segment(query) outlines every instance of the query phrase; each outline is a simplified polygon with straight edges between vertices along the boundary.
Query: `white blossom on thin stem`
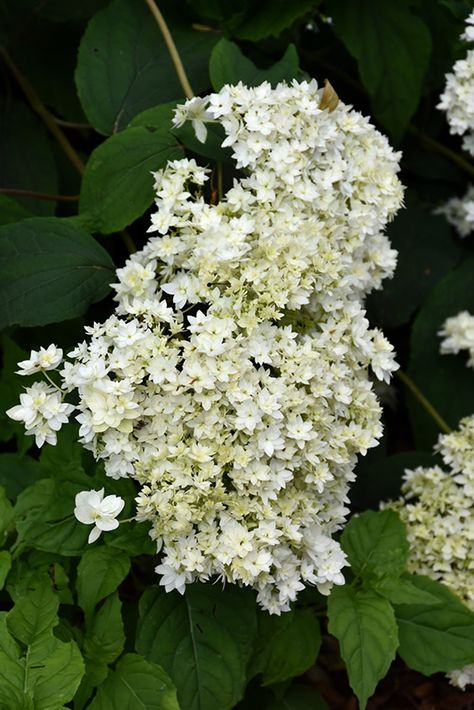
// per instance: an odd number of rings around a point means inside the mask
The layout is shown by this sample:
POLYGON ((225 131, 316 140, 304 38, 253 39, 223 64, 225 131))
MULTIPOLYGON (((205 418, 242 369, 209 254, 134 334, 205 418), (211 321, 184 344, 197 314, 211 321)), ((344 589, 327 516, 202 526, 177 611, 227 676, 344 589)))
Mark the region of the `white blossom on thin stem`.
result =
POLYGON ((92 543, 96 541, 103 531, 110 531, 115 529, 119 526, 119 522, 116 518, 124 508, 125 502, 121 497, 114 495, 109 495, 104 498, 104 488, 98 491, 92 490, 79 492, 75 498, 75 503, 74 514, 77 520, 82 523, 88 525, 94 525, 88 537, 88 542, 92 543))
POLYGON ((58 348, 53 344, 52 344, 46 348, 40 347, 39 351, 31 350, 29 359, 19 362, 18 365, 20 369, 16 374, 25 375, 30 375, 42 371, 49 371, 57 368, 62 361, 63 355, 62 349, 58 348))

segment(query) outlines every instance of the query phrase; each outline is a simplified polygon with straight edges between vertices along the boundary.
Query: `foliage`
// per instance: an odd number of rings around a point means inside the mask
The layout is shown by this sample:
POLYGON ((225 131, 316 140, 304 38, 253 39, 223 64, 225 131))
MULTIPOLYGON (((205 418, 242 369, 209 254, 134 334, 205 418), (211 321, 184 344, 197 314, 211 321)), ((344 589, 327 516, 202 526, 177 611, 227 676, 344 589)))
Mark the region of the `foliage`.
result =
POLYGON ((440 355, 438 332, 446 318, 466 309, 474 314, 472 236, 461 240, 435 208, 464 189, 474 170, 436 107, 449 69, 463 51, 458 39, 473 4, 467 0, 403 0, 381 3, 374 0, 301 0, 295 1, 205 0, 159 3, 195 94, 203 94, 241 80, 247 85, 315 77, 320 85, 326 77, 342 100, 369 116, 401 151, 406 206, 387 230, 400 258, 394 279, 366 301, 370 322, 382 326, 397 349, 400 366, 416 386, 408 391, 400 379, 379 391, 385 410, 386 435, 381 445, 360 462, 351 496, 352 518, 339 538, 348 559, 345 585, 334 589, 328 599, 308 588, 291 611, 275 617, 258 610, 253 592, 216 581, 190 586, 183 595, 156 587, 154 569, 159 560, 145 524, 127 523, 88 547, 88 530, 73 517, 74 498, 79 491, 102 488, 131 502, 136 494, 132 481, 113 480, 75 443, 77 431, 62 430, 56 449, 40 453, 18 425, 3 414, 30 382, 15 375, 16 363, 34 349, 53 341, 67 351, 82 339, 83 328, 108 316, 113 308, 110 286, 129 252, 144 245, 154 193, 151 173, 186 155, 212 168, 211 200, 235 178, 219 129, 209 124, 206 143, 198 142, 190 125, 172 127, 173 107, 186 97, 162 33, 145 1, 137 0, 93 0, 65 3, 53 0, 0 1, 0 57, 6 88, 0 102, 0 313, 4 364, 0 376, 0 438, 5 447, 0 459, 0 706, 6 710, 34 710, 141 708, 153 710, 307 709, 328 707, 308 670, 316 662, 330 674, 344 662, 349 682, 363 709, 397 655, 411 668, 426 675, 451 671, 474 661, 474 614, 442 584, 408 571, 409 549, 404 525, 392 510, 378 510, 380 502, 399 494, 403 470, 436 461, 431 451, 440 431, 419 390, 451 428, 474 410, 473 381, 463 356, 440 355))

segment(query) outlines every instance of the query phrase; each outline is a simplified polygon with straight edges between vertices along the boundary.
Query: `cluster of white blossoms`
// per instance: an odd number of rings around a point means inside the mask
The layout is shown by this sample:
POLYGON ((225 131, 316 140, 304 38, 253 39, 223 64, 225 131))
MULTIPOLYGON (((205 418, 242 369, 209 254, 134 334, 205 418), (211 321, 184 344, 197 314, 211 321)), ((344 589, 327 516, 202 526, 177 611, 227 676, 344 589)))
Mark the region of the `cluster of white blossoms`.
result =
POLYGON ((435 210, 436 214, 444 215, 446 219, 455 229, 460 237, 465 237, 474 231, 474 186, 470 185, 466 193, 463 197, 454 197, 449 200, 443 205, 435 210))
POLYGON ((444 323, 438 334, 443 337, 440 348, 441 354, 457 354, 463 350, 467 350, 469 355, 467 366, 474 368, 474 316, 467 311, 462 311, 455 316, 448 318, 444 323))
MULTIPOLYGON (((461 420, 458 430, 450 434, 441 436, 437 448, 448 470, 436 466, 429 468, 419 468, 405 472, 401 498, 390 506, 397 510, 402 520, 406 523, 410 550, 409 569, 414 572, 427 575, 444 583, 474 611, 474 415, 461 420)), ((462 688, 474 681, 474 664, 448 674, 452 683, 462 688)))
MULTIPOLYGON (((446 75, 446 87, 440 98, 439 109, 446 111, 447 119, 450 126, 450 132, 454 134, 463 135, 463 148, 474 156, 474 49, 469 49, 465 57, 455 62, 452 73, 446 75)), ((474 42, 474 10, 466 20, 466 29, 460 38, 468 42, 474 42)))
POLYGON ((322 91, 313 81, 252 88, 231 85, 204 99, 195 99, 178 108, 176 121, 191 120, 202 141, 207 120, 221 123, 241 175, 217 205, 205 202, 210 172, 189 159, 176 160, 155 174, 157 208, 150 231, 159 232, 117 272, 116 312, 103 323, 87 328, 87 337, 69 356, 60 373, 64 392, 77 391, 81 442, 104 464, 109 477, 132 477, 139 485, 136 519, 151 522, 151 534, 163 556, 157 570, 166 589, 183 591, 188 583, 216 578, 255 588, 261 606, 276 614, 287 609, 307 582, 326 594, 333 584, 343 584, 344 552, 332 536, 345 521, 348 490, 357 456, 376 444, 381 434, 380 409, 368 371, 387 382, 396 365, 392 348, 381 332, 370 328, 363 308, 363 297, 394 271, 395 255, 382 231, 402 202, 402 188, 397 176, 399 156, 364 117, 341 103, 331 112, 320 107, 322 91))

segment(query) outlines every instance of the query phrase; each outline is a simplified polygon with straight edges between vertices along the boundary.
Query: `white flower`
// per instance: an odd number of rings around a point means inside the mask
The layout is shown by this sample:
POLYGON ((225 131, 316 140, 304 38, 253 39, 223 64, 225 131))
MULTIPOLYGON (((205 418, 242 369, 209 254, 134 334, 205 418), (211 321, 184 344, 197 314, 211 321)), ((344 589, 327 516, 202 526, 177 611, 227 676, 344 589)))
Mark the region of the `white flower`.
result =
POLYGON ((182 126, 187 120, 191 121, 192 126, 195 132, 197 138, 201 143, 205 143, 207 135, 207 129, 205 125, 207 121, 212 120, 212 116, 207 110, 207 98, 193 97, 184 105, 178 106, 175 111, 173 123, 176 127, 182 126))
POLYGON ((68 420, 69 416, 75 407, 62 401, 62 393, 53 387, 44 382, 36 382, 30 387, 26 388, 25 392, 20 395, 20 404, 13 407, 6 411, 7 416, 16 421, 24 422, 27 435, 34 435, 38 447, 42 446, 45 442, 54 445, 56 441, 56 433, 68 420))
POLYGON ((469 355, 467 366, 474 368, 474 316, 466 311, 462 311, 455 316, 447 318, 437 335, 444 336, 440 346, 440 352, 443 354, 457 354, 462 350, 467 350, 469 355))
POLYGON ((442 206, 436 209, 434 213, 444 215, 449 223, 453 226, 461 237, 465 237, 474 231, 474 185, 470 185, 465 195, 460 198, 455 196, 449 200, 442 206))
POLYGON ((42 371, 56 369, 61 362, 63 357, 63 349, 57 348, 53 343, 46 348, 40 347, 39 351, 32 350, 30 353, 30 359, 18 362, 20 369, 16 374, 25 375, 30 375, 42 371))
POLYGON ((77 520, 82 523, 87 525, 94 524, 88 539, 89 544, 95 542, 99 537, 102 531, 110 531, 116 529, 119 525, 119 521, 115 519, 121 512, 125 504, 124 500, 120 497, 115 495, 111 495, 104 497, 104 489, 99 490, 83 491, 77 494, 75 498, 75 503, 74 514, 77 520))

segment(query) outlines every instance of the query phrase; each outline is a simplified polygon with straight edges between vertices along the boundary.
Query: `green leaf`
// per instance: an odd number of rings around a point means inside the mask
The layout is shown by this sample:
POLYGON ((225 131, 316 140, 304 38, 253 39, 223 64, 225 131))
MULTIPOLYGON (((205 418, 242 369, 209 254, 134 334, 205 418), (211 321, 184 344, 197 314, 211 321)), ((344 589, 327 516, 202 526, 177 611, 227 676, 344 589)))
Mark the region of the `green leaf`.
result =
POLYGON ((226 84, 235 84, 241 81, 248 86, 256 86, 268 80, 274 87, 279 81, 295 79, 299 72, 299 61, 295 46, 290 43, 282 59, 267 69, 260 69, 242 53, 238 45, 225 39, 221 39, 214 48, 212 52, 209 67, 211 82, 214 89, 218 91, 226 84))
POLYGON ((117 665, 115 671, 110 671, 106 680, 99 688, 96 696, 89 706, 90 710, 113 710, 129 708, 135 710, 180 710, 176 696, 176 690, 168 676, 159 665, 150 662, 135 654, 126 654, 117 665))
POLYGON ((242 39, 256 41, 271 36, 277 36, 285 29, 291 26, 296 20, 317 7, 320 3, 320 0, 292 0, 291 4, 284 0, 261 0, 256 6, 252 5, 252 11, 250 16, 234 30, 234 35, 242 39))
POLYGON ((368 511, 351 519, 345 528, 341 538, 341 544, 348 557, 351 567, 356 575, 360 575, 365 578, 380 577, 388 573, 393 576, 401 574, 405 569, 409 554, 409 545, 407 541, 405 525, 394 511, 390 510, 378 511, 368 511))
POLYGON ((0 485, 0 546, 2 545, 6 537, 7 532, 12 524, 13 516, 13 509, 11 504, 7 496, 4 488, 0 485))
POLYGON ((437 216, 418 208, 410 208, 402 211, 388 227, 387 234, 398 253, 397 269, 393 278, 387 280, 382 291, 372 294, 366 303, 372 317, 384 327, 394 328, 408 322, 412 315, 422 302, 431 288, 460 261, 462 253, 459 244, 453 240, 451 228, 443 217, 437 216))
POLYGON ((184 597, 175 592, 167 593, 160 589, 151 589, 146 591, 140 601, 136 645, 137 651, 151 661, 159 662, 170 675, 177 687, 179 704, 188 710, 227 710, 233 707, 242 697, 246 681, 246 667, 251 655, 256 628, 255 604, 253 596, 240 588, 228 586, 223 590, 214 585, 193 584, 187 587, 184 597))
POLYGON ((125 637, 121 611, 121 602, 117 592, 108 597, 95 614, 90 625, 86 632, 83 649, 86 659, 92 662, 108 664, 112 663, 119 657, 123 650, 125 642, 125 637))
POLYGON ((90 619, 97 603, 102 599, 114 592, 129 572, 130 566, 130 560, 124 552, 106 546, 99 546, 88 549, 82 557, 78 565, 77 582, 77 591, 79 604, 85 612, 86 620, 90 619))
POLYGON ((430 34, 424 22, 410 11, 408 3, 379 2, 375 0, 332 0, 330 7, 334 31, 357 61, 361 80, 371 96, 375 116, 388 130, 394 140, 399 141, 418 105, 424 76, 428 66, 431 50, 430 34))
POLYGON ((329 710, 329 706, 318 691, 308 686, 300 685, 293 685, 287 690, 282 698, 276 700, 265 707, 265 710, 329 710))
POLYGON ((341 655, 346 664, 350 685, 358 698, 362 709, 366 706, 367 699, 372 695, 380 679, 384 677, 394 659, 398 644, 396 620, 391 604, 371 590, 356 590, 347 585, 342 587, 334 587, 328 601, 329 630, 339 641, 341 655))
POLYGON ((4 194, 0 194, 0 225, 13 223, 32 216, 30 211, 14 199, 4 194))
POLYGON ((0 485, 4 486, 9 498, 14 499, 25 488, 40 479, 45 477, 46 473, 42 469, 38 461, 30 457, 15 453, 5 453, 0 455, 0 485))
POLYGON ((258 630, 257 645, 250 666, 251 676, 261 672, 263 678, 263 685, 278 683, 302 674, 315 662, 319 651, 321 640, 319 624, 311 610, 295 609, 279 616, 260 613, 258 619, 258 630))
MULTIPOLYGON (((108 135, 125 127, 133 117, 145 109, 154 105, 180 99, 183 93, 160 30, 145 3, 132 0, 113 0, 107 8, 95 15, 89 24, 80 45, 76 75, 76 82, 81 103, 89 120, 98 131, 108 135)), ((207 68, 210 52, 216 41, 215 33, 197 30, 181 19, 175 9, 178 20, 165 10, 167 22, 194 92, 199 93, 207 88, 208 80, 207 68)))
POLYGON ((3 589, 6 579, 10 571, 12 563, 12 559, 10 553, 5 550, 0 551, 0 590, 3 589))
POLYGON ((436 605, 440 603, 434 595, 420 589, 411 581, 411 575, 406 573, 400 577, 386 577, 374 583, 373 588, 380 594, 396 605, 407 604, 436 605))
MULTIPOLYGON (((10 98, 0 100, 0 187, 21 189, 57 195, 58 189, 57 171, 49 139, 41 123, 33 113, 23 104, 10 98)), ((53 215, 55 210, 55 202, 34 198, 17 196, 16 200, 24 209, 39 215, 53 215)))
POLYGON ((107 534, 104 538, 106 545, 125 551, 129 556, 136 556, 144 554, 151 555, 156 554, 156 542, 152 540, 149 534, 150 526, 147 522, 130 522, 125 526, 121 526, 115 530, 107 534))
POLYGON ((90 529, 80 523, 74 518, 73 513, 75 495, 85 488, 82 484, 66 481, 60 482, 45 478, 40 480, 22 492, 18 497, 14 510, 15 523, 18 533, 18 543, 23 547, 29 547, 44 551, 55 552, 65 555, 74 556, 81 555, 87 545, 87 539, 90 529))
MULTIPOLYGON (((461 418, 473 412, 473 373, 466 366, 467 355, 465 351, 457 355, 441 355, 439 351, 441 338, 438 333, 446 319, 464 310, 474 313, 474 290, 472 286, 472 275, 474 271, 474 259, 470 258, 440 281, 430 293, 416 319, 411 333, 411 358, 409 368, 409 373, 415 383, 449 425, 454 429, 461 418)), ((420 448, 431 448, 437 440, 439 433, 438 427, 412 397, 408 395, 408 402, 417 442, 420 448)))
POLYGON ((79 650, 73 641, 66 643, 59 641, 53 634, 53 629, 58 624, 57 613, 58 601, 51 588, 48 580, 43 578, 36 581, 36 585, 23 596, 19 598, 12 610, 6 616, 6 627, 3 623, 0 633, 0 660, 3 672, 8 671, 8 680, 5 684, 2 677, 0 684, 0 703, 4 703, 7 708, 30 708, 36 710, 57 710, 73 698, 84 671, 84 665, 79 650), (21 642, 25 648, 25 655, 22 654, 14 638, 21 642), (18 704, 12 704, 12 700, 18 704))
POLYGON ((163 129, 152 132, 143 127, 133 127, 109 138, 92 152, 87 165, 82 184, 79 211, 82 219, 89 229, 107 234, 122 229, 141 216, 152 203, 154 195, 152 171, 157 170, 165 166, 168 160, 175 160, 183 155, 172 133, 163 129))
POLYGON ((109 291, 109 284, 113 278, 113 264, 107 252, 84 230, 55 218, 32 218, 13 224, 0 227, 0 328, 9 325, 35 326, 69 319, 84 313, 88 306, 104 297, 109 291))
POLYGON ((405 604, 394 607, 399 630, 400 645, 399 654, 409 667, 427 675, 441 671, 446 672, 457 669, 474 662, 474 613, 470 610, 442 584, 423 576, 411 575, 410 581, 419 590, 436 597, 437 603, 432 605, 422 604, 405 604))

